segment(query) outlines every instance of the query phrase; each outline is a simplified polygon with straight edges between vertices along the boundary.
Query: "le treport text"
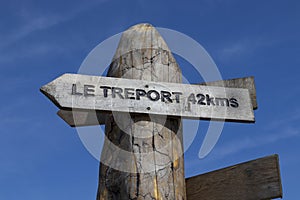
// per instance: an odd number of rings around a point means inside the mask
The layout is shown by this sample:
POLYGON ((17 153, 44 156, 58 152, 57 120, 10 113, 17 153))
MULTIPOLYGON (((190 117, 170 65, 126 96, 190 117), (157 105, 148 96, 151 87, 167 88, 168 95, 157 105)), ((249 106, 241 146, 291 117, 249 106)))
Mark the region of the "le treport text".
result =
MULTIPOLYGON (((161 91, 153 90, 149 90, 129 88, 125 88, 105 86, 101 86, 98 88, 102 89, 103 94, 104 98, 112 97, 110 98, 115 98, 135 100, 141 100, 141 98, 145 98, 151 101, 159 101, 167 103, 180 103, 180 96, 183 94, 180 92, 161 91)), ((239 106, 238 100, 235 98, 227 98, 213 97, 208 94, 204 94, 200 93, 196 94, 192 93, 188 96, 187 101, 193 104, 196 104, 204 106, 225 106, 234 108, 238 108, 239 106)), ((92 85, 83 85, 83 90, 79 91, 76 84, 72 84, 72 95, 78 95, 82 96, 87 97, 95 96, 95 90, 96 86, 92 85)))

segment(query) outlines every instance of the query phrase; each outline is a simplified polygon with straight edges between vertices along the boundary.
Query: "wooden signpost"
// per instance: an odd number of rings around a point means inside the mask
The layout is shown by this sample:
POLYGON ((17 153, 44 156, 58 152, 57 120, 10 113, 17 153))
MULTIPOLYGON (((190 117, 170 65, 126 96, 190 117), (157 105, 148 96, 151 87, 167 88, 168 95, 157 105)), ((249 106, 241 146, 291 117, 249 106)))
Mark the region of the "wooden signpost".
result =
POLYGON ((155 28, 148 24, 140 24, 132 27, 124 32, 108 72, 108 77, 80 75, 76 74, 64 74, 41 88, 41 92, 45 94, 60 110, 57 114, 72 126, 83 126, 105 124, 105 138, 101 159, 99 175, 99 184, 97 200, 120 199, 190 199, 252 199, 244 197, 248 195, 244 190, 249 186, 249 191, 254 191, 265 195, 257 194, 254 199, 266 199, 275 197, 274 193, 268 193, 267 190, 278 191, 280 183, 278 170, 270 170, 266 167, 257 167, 270 163, 265 160, 260 160, 189 179, 185 182, 184 174, 181 118, 215 120, 250 123, 254 123, 254 115, 253 110, 257 108, 255 88, 253 77, 214 82, 195 85, 181 84, 181 70, 167 45, 155 28), (241 190, 235 195, 221 197, 222 193, 231 192, 234 185, 226 184, 234 182, 239 183, 239 178, 251 178, 253 174, 257 174, 254 179, 239 187, 241 190), (265 184, 263 178, 278 177, 276 184, 265 184), (131 121, 126 116, 122 113, 130 113, 131 121), (225 185, 216 184, 220 178, 225 185), (256 181, 261 187, 254 189, 256 181), (237 177, 238 172, 244 175, 237 177), (219 193, 210 192, 213 190, 219 191, 219 193), (123 151, 130 152, 123 155, 123 151), (227 174, 225 178, 221 174, 227 174))

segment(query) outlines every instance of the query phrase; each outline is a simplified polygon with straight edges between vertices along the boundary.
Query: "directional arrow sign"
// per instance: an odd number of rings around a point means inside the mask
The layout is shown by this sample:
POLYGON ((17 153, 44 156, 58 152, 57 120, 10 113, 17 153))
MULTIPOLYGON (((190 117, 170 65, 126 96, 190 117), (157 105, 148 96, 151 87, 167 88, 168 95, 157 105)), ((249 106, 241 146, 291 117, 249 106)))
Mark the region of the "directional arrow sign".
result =
MULTIPOLYGON (((106 116, 104 112, 98 111, 77 110, 71 109, 73 110, 60 110, 57 112, 58 116, 62 118, 66 123, 72 127, 88 126, 101 125, 105 124, 105 122, 106 116)), ((256 91, 255 86, 254 77, 252 76, 250 77, 238 78, 226 80, 216 81, 212 82, 200 83, 200 85, 204 85, 221 87, 240 88, 248 89, 250 94, 251 100, 253 106, 253 110, 257 109, 256 91)))
POLYGON ((248 122, 254 122, 253 108, 248 90, 239 88, 226 88, 211 86, 194 85, 162 82, 155 82, 140 80, 94 76, 71 74, 65 74, 41 88, 41 91, 54 103, 61 109, 75 109, 123 112, 151 114, 174 116, 180 116, 184 118, 199 119, 207 119, 233 121, 248 122))

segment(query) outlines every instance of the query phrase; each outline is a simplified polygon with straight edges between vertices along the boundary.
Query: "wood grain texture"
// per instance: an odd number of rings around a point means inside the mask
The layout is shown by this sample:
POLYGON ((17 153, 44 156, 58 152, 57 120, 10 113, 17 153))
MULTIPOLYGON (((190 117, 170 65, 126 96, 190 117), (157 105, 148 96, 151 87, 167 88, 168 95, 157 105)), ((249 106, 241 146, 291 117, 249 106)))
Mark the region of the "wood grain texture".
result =
MULTIPOLYGON (((176 117, 171 119, 163 116, 139 114, 127 114, 114 112, 116 113, 107 115, 105 132, 106 136, 102 153, 99 175, 99 183, 97 200, 116 200, 123 199, 150 200, 157 199, 182 200, 186 199, 185 190, 185 186, 182 139, 182 130, 181 119, 176 117), (121 153, 125 151, 129 153, 125 155, 121 153)), ((181 83, 181 77, 180 69, 167 46, 156 30, 150 24, 141 24, 131 28, 123 34, 120 43, 108 72, 108 76, 149 81, 159 81, 181 83), (170 75, 172 71, 178 72, 175 77, 170 75)))
MULTIPOLYGON (((72 127, 88 126, 101 125, 105 124, 105 113, 104 113, 100 111, 96 111, 76 110, 75 112, 71 110, 59 110, 58 114, 66 123, 72 127)), ((217 81, 205 83, 200 83, 200 85, 205 85, 221 87, 242 88, 248 89, 250 94, 251 101, 253 106, 253 109, 257 109, 256 90, 255 88, 254 77, 246 77, 244 78, 238 78, 220 81, 217 81)), ((161 69, 157 69, 157 74, 164 73, 165 70, 166 72, 165 68, 161 69)), ((134 63, 136 64, 137 60, 138 59, 132 58, 134 63)), ((175 72, 175 74, 177 73, 179 72, 175 72)), ((158 79, 158 81, 162 81, 160 80, 158 79)))
POLYGON ((265 200, 269 199, 282 198, 282 189, 278 155, 269 156, 222 169, 186 179, 187 195, 187 200, 265 200))

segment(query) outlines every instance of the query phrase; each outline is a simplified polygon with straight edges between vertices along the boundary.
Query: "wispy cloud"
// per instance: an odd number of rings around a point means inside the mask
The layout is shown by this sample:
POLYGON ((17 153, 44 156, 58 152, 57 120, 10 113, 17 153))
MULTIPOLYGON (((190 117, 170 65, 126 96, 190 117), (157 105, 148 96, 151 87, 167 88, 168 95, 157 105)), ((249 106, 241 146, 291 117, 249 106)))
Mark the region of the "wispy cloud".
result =
MULTIPOLYGON (((232 44, 231 45, 226 47, 221 50, 221 53, 226 55, 226 56, 235 54, 239 54, 245 51, 250 49, 250 46, 250 45, 246 43, 248 42, 242 41, 232 44)), ((252 49, 254 47, 252 46, 251 46, 252 49)))
POLYGON ((240 152, 244 150, 254 148, 265 145, 275 143, 281 140, 285 140, 293 138, 296 138, 300 136, 300 130, 298 126, 298 123, 300 119, 300 113, 298 108, 294 110, 289 112, 281 115, 279 119, 273 119, 258 131, 262 133, 257 137, 247 136, 243 138, 232 140, 228 143, 216 147, 215 152, 219 155, 224 156, 240 152))
POLYGON ((252 51, 259 46, 258 41, 257 43, 254 39, 253 41, 247 40, 240 40, 225 46, 221 49, 219 55, 220 53, 221 58, 226 58, 236 56, 238 56, 242 54, 248 53, 252 51))
POLYGON ((268 135, 263 134, 262 133, 260 137, 247 137, 242 139, 236 140, 234 140, 229 143, 220 146, 216 148, 216 153, 221 156, 226 156, 228 155, 237 153, 247 149, 249 149, 261 146, 268 144, 277 142, 281 140, 287 139, 300 136, 300 131, 294 128, 290 127, 288 129, 280 131, 280 132, 273 134, 266 134, 268 135))
POLYGON ((20 59, 29 58, 33 57, 33 56, 37 57, 44 56, 48 56, 50 52, 51 53, 64 53, 65 51, 65 47, 61 45, 45 41, 41 42, 33 42, 31 43, 27 46, 22 46, 16 49, 16 48, 7 49, 6 51, 2 51, 0 54, 0 64, 3 63, 15 62, 20 59))
MULTIPOLYGON (((290 127, 278 131, 274 133, 270 132, 261 133, 260 137, 252 137, 248 136, 240 139, 236 139, 226 143, 222 143, 216 146, 211 155, 207 156, 204 160, 199 159, 195 159, 195 157, 186 158, 185 163, 186 161, 186 169, 188 177, 199 174, 199 169, 203 170, 202 173, 208 172, 214 169, 222 168, 228 165, 231 165, 235 163, 228 163, 225 165, 220 161, 227 157, 232 157, 247 150, 256 148, 271 144, 282 141, 283 142, 289 139, 300 138, 300 131, 295 128, 290 127)), ((295 161, 294 157, 293 158, 295 161)))
POLYGON ((253 37, 241 38, 231 42, 232 43, 227 43, 220 47, 220 49, 218 52, 219 57, 223 60, 229 60, 234 57, 239 56, 245 55, 249 55, 255 52, 256 52, 257 49, 270 46, 274 44, 280 42, 278 41, 273 41, 272 39, 259 36, 261 37, 253 37))
POLYGON ((55 26, 73 19, 80 15, 80 14, 89 10, 100 4, 105 2, 109 0, 99 0, 95 1, 90 1, 80 5, 76 5, 69 9, 64 12, 39 13, 42 11, 37 12, 32 8, 29 5, 28 8, 15 8, 20 10, 19 14, 13 16, 18 23, 8 31, 0 31, 0 36, 1 40, 0 47, 0 64, 6 64, 10 62, 14 62, 19 59, 26 58, 34 56, 39 56, 46 55, 50 52, 64 52, 65 50, 63 46, 59 44, 55 44, 50 42, 45 41, 39 42, 32 41, 23 45, 22 41, 26 41, 26 38, 38 31, 47 30, 55 26))
POLYGON ((36 31, 43 30, 47 29, 61 23, 71 20, 77 16, 81 13, 86 11, 94 7, 96 5, 107 1, 109 0, 101 0, 97 1, 90 1, 83 4, 67 11, 63 13, 51 13, 39 15, 33 14, 32 7, 30 10, 22 9, 22 13, 19 17, 21 21, 25 21, 15 28, 8 33, 0 35, 0 38, 2 38, 0 45, 0 50, 10 45, 15 42, 24 38, 32 33, 36 31))
POLYGON ((268 123, 264 128, 266 131, 270 131, 280 129, 278 128, 286 126, 291 123, 299 122, 300 118, 300 110, 296 108, 292 111, 291 111, 287 114, 282 114, 279 119, 273 120, 273 121, 268 123))

